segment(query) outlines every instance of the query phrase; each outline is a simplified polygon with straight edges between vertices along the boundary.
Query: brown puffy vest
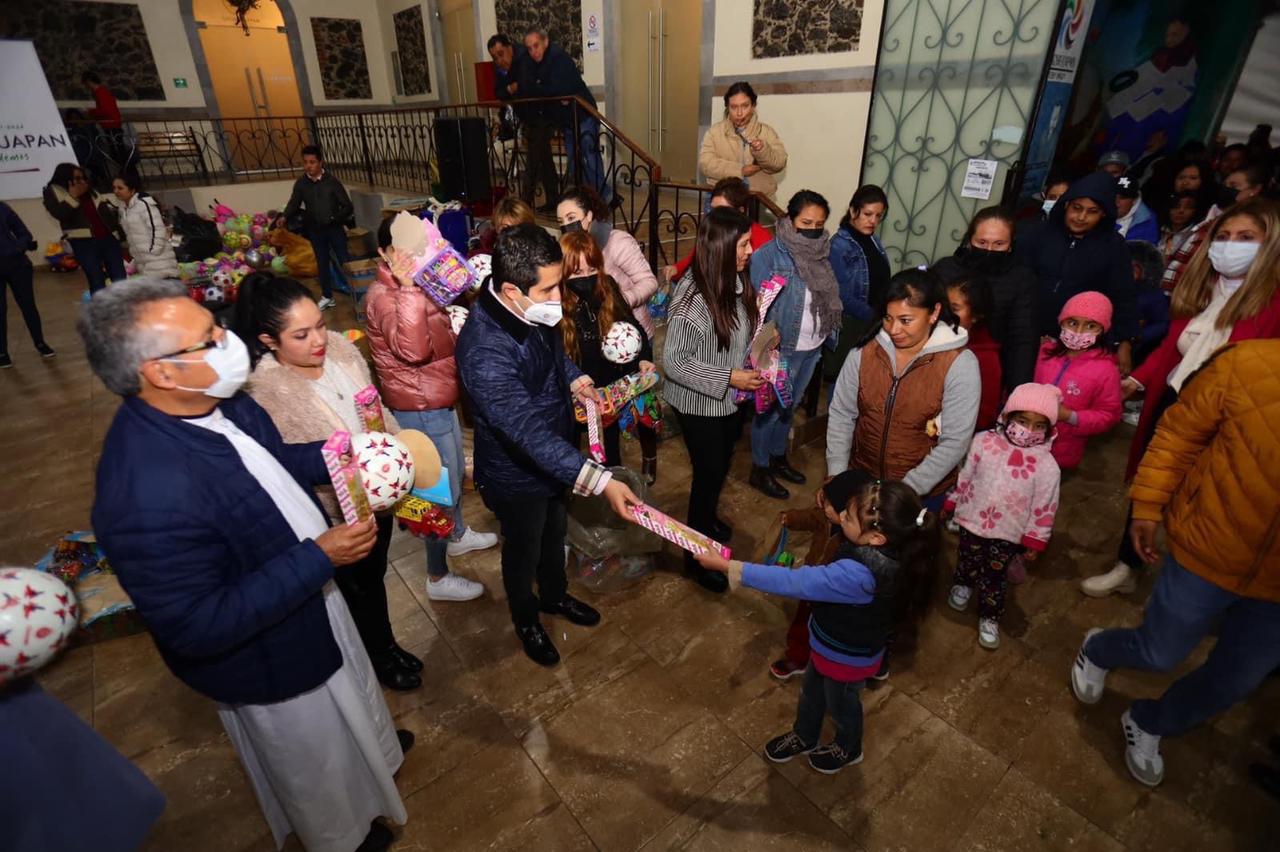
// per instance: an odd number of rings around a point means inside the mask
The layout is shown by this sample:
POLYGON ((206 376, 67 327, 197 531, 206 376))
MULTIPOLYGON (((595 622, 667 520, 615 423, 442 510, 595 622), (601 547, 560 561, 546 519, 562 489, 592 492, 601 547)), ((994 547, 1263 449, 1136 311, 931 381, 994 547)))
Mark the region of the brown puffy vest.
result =
MULTIPOLYGON (((940 415, 946 374, 964 347, 925 355, 919 358, 895 381, 891 357, 876 340, 863 347, 859 374, 858 413, 854 432, 851 468, 865 471, 885 480, 900 480, 923 460, 936 444, 936 434, 930 435, 929 423, 940 415)), ((953 471, 926 496, 942 494, 954 484, 957 473, 953 471)))

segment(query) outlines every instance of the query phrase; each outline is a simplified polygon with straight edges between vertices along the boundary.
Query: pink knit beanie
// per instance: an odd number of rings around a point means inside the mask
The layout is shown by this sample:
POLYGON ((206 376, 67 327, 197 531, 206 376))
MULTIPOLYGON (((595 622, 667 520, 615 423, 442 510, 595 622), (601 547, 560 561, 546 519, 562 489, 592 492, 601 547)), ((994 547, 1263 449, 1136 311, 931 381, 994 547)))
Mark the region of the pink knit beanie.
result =
POLYGON ((1057 423, 1062 397, 1061 391, 1054 385, 1034 383, 1026 383, 1016 387, 1011 393, 1002 413, 1007 417, 1011 412, 1026 411, 1041 414, 1047 418, 1051 424, 1057 423))
POLYGON ((1095 291, 1086 291, 1071 297, 1064 305, 1058 317, 1059 324, 1070 317, 1076 317, 1097 322, 1102 325, 1104 332, 1109 330, 1111 326, 1113 309, 1110 301, 1105 294, 1095 291))

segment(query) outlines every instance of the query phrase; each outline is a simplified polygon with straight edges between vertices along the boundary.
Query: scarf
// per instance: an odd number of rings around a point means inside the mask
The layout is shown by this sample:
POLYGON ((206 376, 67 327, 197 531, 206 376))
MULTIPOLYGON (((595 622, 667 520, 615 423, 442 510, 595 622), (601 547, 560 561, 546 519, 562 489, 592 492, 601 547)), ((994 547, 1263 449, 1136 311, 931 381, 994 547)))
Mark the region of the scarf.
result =
POLYGON ((789 218, 778 219, 774 236, 792 257, 799 278, 811 295, 811 308, 818 331, 824 338, 841 326, 843 306, 839 296, 839 288, 829 259, 831 238, 827 235, 817 239, 812 239, 799 234, 789 218))

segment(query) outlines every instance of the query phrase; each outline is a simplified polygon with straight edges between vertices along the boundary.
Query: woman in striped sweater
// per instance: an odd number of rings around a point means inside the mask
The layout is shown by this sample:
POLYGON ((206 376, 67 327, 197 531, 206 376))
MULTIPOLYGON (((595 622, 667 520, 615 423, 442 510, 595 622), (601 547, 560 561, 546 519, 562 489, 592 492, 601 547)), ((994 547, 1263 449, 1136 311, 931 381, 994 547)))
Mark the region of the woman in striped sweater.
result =
MULTIPOLYGON (((764 383, 758 371, 743 368, 759 314, 754 289, 746 272, 751 253, 750 222, 745 215, 731 208, 719 206, 704 216, 699 226, 693 265, 674 287, 664 357, 666 372, 664 399, 675 410, 691 460, 692 476, 688 525, 720 542, 727 542, 733 531, 715 516, 717 503, 742 426, 742 417, 733 395, 734 390, 754 391, 764 383)), ((728 584, 724 574, 699 567, 686 553, 686 571, 703 587, 716 592, 726 591, 728 584)))

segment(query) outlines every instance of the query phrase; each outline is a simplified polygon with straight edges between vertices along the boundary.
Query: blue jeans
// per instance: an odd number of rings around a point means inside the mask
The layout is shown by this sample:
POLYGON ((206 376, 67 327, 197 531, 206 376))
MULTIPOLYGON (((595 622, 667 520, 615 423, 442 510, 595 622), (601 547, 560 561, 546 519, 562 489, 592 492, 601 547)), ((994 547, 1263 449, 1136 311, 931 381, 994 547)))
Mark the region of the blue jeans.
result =
POLYGON ((787 442, 795 409, 798 405, 820 361, 823 350, 821 346, 811 350, 793 353, 788 362, 793 400, 790 408, 784 408, 778 403, 764 413, 755 415, 752 426, 751 441, 752 460, 754 465, 764 467, 769 465, 772 457, 785 456, 787 449, 787 442))
POLYGON ((1280 663, 1280 604, 1242 597, 1198 577, 1168 556, 1146 606, 1143 622, 1138 628, 1109 630, 1092 637, 1083 648, 1090 661, 1105 669, 1128 668, 1152 671, 1169 671, 1183 661, 1216 625, 1217 641, 1203 665, 1176 681, 1160 698, 1136 700, 1130 710, 1133 721, 1147 733, 1162 736, 1179 735, 1246 698, 1280 663))
POLYGON ((341 224, 332 223, 327 225, 314 225, 309 227, 307 235, 316 257, 318 272, 318 278, 324 298, 332 298, 332 268, 331 251, 341 265, 350 261, 346 231, 341 224))
POLYGON ((807 745, 818 744, 824 717, 829 714, 834 722, 836 731, 834 742, 853 757, 862 754, 863 716, 860 695, 866 681, 847 682, 834 680, 818 672, 811 659, 805 672, 793 730, 807 745))
POLYGON ((122 280, 127 277, 123 256, 119 243, 113 237, 91 238, 76 238, 68 240, 73 255, 85 274, 91 294, 100 290, 110 282, 122 280))
POLYGON ((598 191, 606 202, 610 201, 613 195, 612 187, 607 183, 599 144, 600 136, 600 124, 593 116, 580 117, 576 134, 571 125, 566 125, 562 128, 567 160, 566 170, 571 182, 578 183, 575 154, 581 144, 582 150, 582 160, 581 183, 598 191))
MULTIPOLYGON (((455 525, 450 539, 457 542, 467 530, 462 518, 462 482, 465 475, 465 463, 461 427, 455 410, 451 408, 420 411, 392 411, 401 428, 415 429, 424 433, 431 439, 440 455, 443 467, 449 471, 451 497, 454 505, 451 510, 455 525)), ((426 544, 428 575, 433 578, 444 577, 448 572, 447 560, 447 542, 428 540, 426 544)))

